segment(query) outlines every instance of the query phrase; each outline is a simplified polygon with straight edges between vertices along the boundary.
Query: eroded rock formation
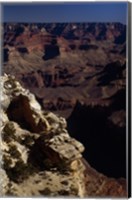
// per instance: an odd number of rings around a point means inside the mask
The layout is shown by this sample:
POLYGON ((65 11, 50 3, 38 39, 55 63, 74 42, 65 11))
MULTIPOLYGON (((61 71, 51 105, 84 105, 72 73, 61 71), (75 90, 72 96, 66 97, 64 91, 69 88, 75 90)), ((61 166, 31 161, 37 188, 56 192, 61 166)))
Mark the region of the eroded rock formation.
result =
POLYGON ((16 81, 14 77, 5 75, 1 79, 2 88, 1 103, 2 108, 1 111, 1 143, 0 147, 2 154, 2 164, 3 168, 0 170, 1 182, 0 196, 5 196, 31 197, 40 196, 67 196, 76 197, 99 196, 111 196, 115 197, 119 196, 123 197, 126 196, 126 189, 125 187, 126 183, 124 179, 118 180, 108 178, 92 169, 82 157, 82 153, 84 150, 84 146, 78 141, 70 137, 67 131, 67 125, 65 119, 56 115, 51 112, 47 112, 43 111, 33 95, 29 91, 25 89, 16 81))
POLYGON ((22 196, 53 195, 67 195, 83 197, 85 195, 84 178, 83 172, 85 168, 81 160, 82 155, 80 154, 85 150, 81 143, 70 137, 66 129, 66 122, 64 118, 57 116, 50 112, 46 112, 42 111, 40 106, 37 102, 32 94, 27 90, 23 89, 19 83, 15 81, 14 77, 9 76, 5 76, 1 78, 3 88, 1 101, 2 105, 2 122, 1 126, 2 136, 1 147, 3 154, 3 168, 6 178, 6 188, 3 184, 3 194, 9 194, 17 196, 22 196), (35 184, 36 182, 36 186, 32 186, 35 184))
POLYGON ((75 106, 77 101, 93 106, 96 105, 109 104, 108 98, 115 94, 121 87, 125 87, 126 49, 126 26, 119 23, 34 23, 36 24, 28 23, 3 23, 4 41, 3 46, 4 64, 3 69, 4 73, 14 75, 18 81, 20 81, 23 86, 31 91, 40 103, 44 110, 52 111, 66 118, 70 116, 75 106))

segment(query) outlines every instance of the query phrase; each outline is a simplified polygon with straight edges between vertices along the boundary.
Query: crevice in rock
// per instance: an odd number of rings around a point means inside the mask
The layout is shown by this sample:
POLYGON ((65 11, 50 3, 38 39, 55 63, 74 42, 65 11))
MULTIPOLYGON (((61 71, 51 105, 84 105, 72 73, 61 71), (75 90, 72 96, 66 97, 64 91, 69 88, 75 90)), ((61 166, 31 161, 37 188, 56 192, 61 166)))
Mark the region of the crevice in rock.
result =
POLYGON ((19 124, 21 128, 25 129, 31 132, 36 132, 40 131, 39 126, 38 128, 35 124, 35 119, 33 117, 33 111, 31 109, 30 105, 29 100, 26 96, 20 95, 18 96, 12 100, 6 112, 9 119, 10 120, 15 122, 19 124))

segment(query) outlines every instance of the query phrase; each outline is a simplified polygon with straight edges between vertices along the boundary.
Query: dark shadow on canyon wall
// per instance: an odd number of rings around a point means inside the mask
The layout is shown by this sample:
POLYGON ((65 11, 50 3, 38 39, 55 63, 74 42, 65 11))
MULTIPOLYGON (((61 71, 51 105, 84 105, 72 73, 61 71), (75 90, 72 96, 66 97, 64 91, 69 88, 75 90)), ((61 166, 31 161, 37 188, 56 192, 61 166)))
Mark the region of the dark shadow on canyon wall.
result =
POLYGON ((68 120, 68 129, 71 135, 83 143, 85 147, 84 157, 97 171, 101 172, 110 177, 126 177, 126 130, 125 126, 121 127, 109 120, 108 118, 113 112, 113 110, 119 111, 121 106, 125 107, 125 91, 121 91, 112 97, 116 100, 109 106, 102 106, 98 105, 93 107, 91 106, 82 105, 79 103, 77 103, 71 115, 68 120))
POLYGON ((53 44, 49 45, 46 45, 45 48, 45 55, 43 57, 44 60, 47 60, 52 59, 59 55, 60 55, 59 48, 57 45, 51 45, 53 44))
POLYGON ((7 48, 5 48, 3 52, 3 59, 4 63, 7 62, 8 62, 9 58, 9 49, 7 48))

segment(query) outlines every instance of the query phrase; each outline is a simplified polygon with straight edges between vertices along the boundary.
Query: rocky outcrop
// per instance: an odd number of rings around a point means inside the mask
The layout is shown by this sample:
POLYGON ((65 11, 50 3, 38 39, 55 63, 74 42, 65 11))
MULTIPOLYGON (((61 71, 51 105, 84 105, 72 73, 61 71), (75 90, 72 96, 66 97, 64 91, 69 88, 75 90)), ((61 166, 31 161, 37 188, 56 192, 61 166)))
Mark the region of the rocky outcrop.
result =
POLYGON ((2 109, 2 122, 1 126, 2 136, 1 146, 3 163, 3 169, 1 173, 3 180, 2 184, 3 188, 1 195, 28 196, 49 195, 47 196, 65 195, 78 196, 82 197, 85 195, 84 174, 84 170, 85 168, 81 160, 82 155, 80 154, 85 150, 81 143, 70 137, 66 129, 66 122, 64 118, 57 116, 50 112, 46 112, 42 111, 40 106, 37 102, 32 94, 27 90, 23 89, 19 83, 13 77, 4 75, 6 76, 1 77, 2 88, 3 88, 1 101, 2 109), (78 179, 80 179, 80 183, 78 183, 78 179), (37 186, 33 186, 35 182, 37 186))
POLYGON ((50 112, 43 111, 33 95, 29 91, 25 89, 16 81, 14 77, 5 75, 1 79, 2 88, 1 103, 2 107, 1 112, 1 141, 0 149, 2 153, 2 169, 0 170, 1 184, 0 196, 30 197, 47 196, 56 197, 60 196, 77 197, 98 196, 106 197, 104 196, 122 197, 126 196, 125 180, 117 180, 109 178, 97 172, 89 166, 87 162, 82 157, 82 152, 84 151, 84 147, 81 143, 70 136, 67 130, 67 124, 64 118, 58 116, 50 112), (96 184, 96 190, 93 188, 96 184))
POLYGON ((124 186, 126 182, 124 179, 120 181, 120 176, 125 178, 126 172, 126 109, 126 48, 127 44, 126 37, 126 26, 119 23, 15 23, 6 23, 2 25, 4 34, 3 48, 3 73, 14 75, 16 80, 9 76, 3 77, 1 83, 4 82, 3 93, 1 96, 2 103, 1 118, 4 143, 4 157, 6 165, 1 172, 7 186, 3 191, 7 190, 14 195, 19 196, 24 194, 28 196, 41 195, 49 195, 54 196, 59 195, 91 196, 122 196, 126 194, 126 190, 124 186), (100 172, 104 174, 103 176, 82 161, 81 155, 82 147, 71 136, 82 142, 85 147, 83 155, 90 165, 100 172), (84 188, 83 171, 87 171, 87 175, 84 180, 88 183, 86 191, 86 195, 84 195, 84 188), (78 171, 70 169, 79 166, 78 175, 82 184, 72 175, 78 171), (68 184, 57 184, 62 181, 68 181, 68 184), (46 177, 51 175, 52 177, 50 183, 46 177), (117 178, 111 180, 105 176, 117 178), (9 187, 7 181, 13 185, 9 187), (20 159, 16 158, 15 155, 19 155, 20 159), (65 120, 67 118, 67 128, 65 120), (73 180, 74 184, 69 180, 73 180), (37 188, 36 183, 39 182, 37 188))

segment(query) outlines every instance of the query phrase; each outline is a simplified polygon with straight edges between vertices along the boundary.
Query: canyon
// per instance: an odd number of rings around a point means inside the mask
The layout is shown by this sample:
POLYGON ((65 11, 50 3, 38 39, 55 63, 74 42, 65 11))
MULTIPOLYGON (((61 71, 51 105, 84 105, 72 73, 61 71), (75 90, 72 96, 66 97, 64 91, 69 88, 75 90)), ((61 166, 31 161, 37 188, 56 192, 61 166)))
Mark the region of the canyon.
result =
POLYGON ((56 115, 65 118, 67 122, 67 129, 70 136, 82 143, 85 148, 85 152, 82 152, 83 158, 87 164, 89 173, 94 174, 93 178, 96 182, 96 172, 90 171, 95 169, 100 173, 109 178, 113 178, 125 180, 126 176, 126 72, 127 68, 126 63, 126 26, 119 23, 4 23, 3 28, 3 74, 11 75, 25 88, 35 95, 36 100, 38 101, 44 111, 48 112, 52 112, 56 115))

